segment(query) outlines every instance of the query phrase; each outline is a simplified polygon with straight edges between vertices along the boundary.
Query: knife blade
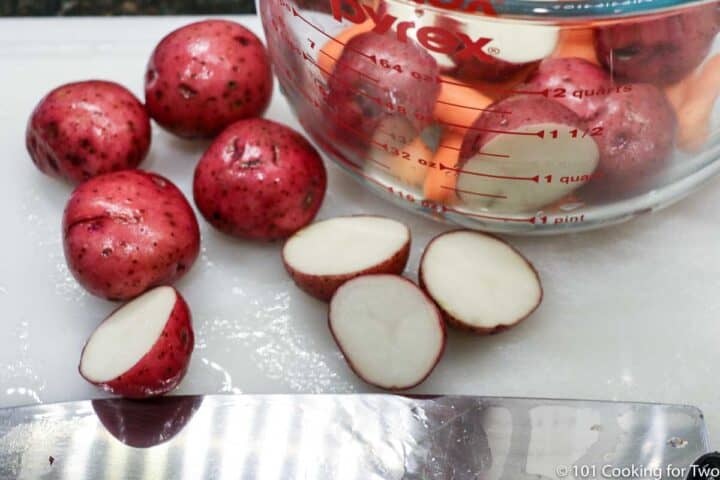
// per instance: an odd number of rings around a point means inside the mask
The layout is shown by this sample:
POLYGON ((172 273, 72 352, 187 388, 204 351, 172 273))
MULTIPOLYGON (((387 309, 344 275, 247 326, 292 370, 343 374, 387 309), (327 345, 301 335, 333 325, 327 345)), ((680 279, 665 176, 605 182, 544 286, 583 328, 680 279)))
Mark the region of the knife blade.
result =
POLYGON ((408 479, 452 479, 513 480, 579 478, 621 478, 684 479, 689 465, 709 448, 702 412, 691 406, 637 403, 460 396, 413 397, 377 394, 360 395, 223 395, 166 397, 148 401, 108 399, 0 409, 0 479, 191 479, 408 479))

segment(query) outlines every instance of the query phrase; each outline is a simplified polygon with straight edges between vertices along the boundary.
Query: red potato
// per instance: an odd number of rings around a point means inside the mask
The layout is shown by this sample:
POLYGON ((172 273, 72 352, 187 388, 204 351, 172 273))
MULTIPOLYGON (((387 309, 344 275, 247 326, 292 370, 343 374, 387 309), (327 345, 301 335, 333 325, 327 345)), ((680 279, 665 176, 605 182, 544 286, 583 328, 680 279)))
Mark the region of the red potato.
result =
POLYGON ((149 118, 143 106, 133 94, 122 86, 112 82, 94 80, 67 84, 53 90, 41 100, 32 113, 27 126, 26 135, 27 150, 38 169, 47 175, 77 184, 97 175, 137 167, 145 157, 149 149, 151 140, 151 128, 149 118))
POLYGON ((400 42, 391 34, 381 35, 371 32, 357 34, 348 41, 328 81, 327 112, 332 122, 336 137, 350 144, 368 144, 376 131, 382 124, 383 130, 393 132, 398 131, 413 139, 417 133, 432 122, 434 104, 439 92, 439 84, 434 81, 439 72, 436 61, 424 50, 411 40, 400 42), (367 58, 373 56, 383 59, 384 67, 367 58), (434 80, 430 81, 417 80, 417 76, 434 80))
POLYGON ((512 63, 497 59, 493 59, 486 61, 482 61, 472 58, 465 60, 458 60, 456 68, 449 73, 461 80, 468 81, 477 80, 491 82, 503 82, 516 75, 523 70, 536 63, 512 63))
POLYGON ((612 75, 631 81, 665 85, 674 83, 680 80, 701 64, 707 55, 720 25, 717 9, 717 1, 706 5, 689 8, 682 12, 658 18, 633 22, 624 22, 597 28, 595 36, 595 47, 598 59, 612 75))
POLYGON ((495 334, 514 326, 534 312, 542 302, 543 292, 539 275, 531 263, 516 250, 498 237, 475 231, 465 230, 456 230, 439 235, 430 241, 421 258, 419 273, 420 285, 435 302, 443 313, 446 320, 452 326, 478 334, 495 334))
POLYGON ((303 136, 286 126, 265 119, 251 119, 238 122, 229 127, 215 140, 202 157, 195 170, 193 188, 195 203, 205 219, 221 232, 237 237, 261 240, 273 240, 287 237, 312 221, 320 207, 325 193, 327 180, 325 168, 318 152, 303 136))
POLYGON ((584 122, 573 112, 559 103, 539 95, 518 95, 501 100, 494 104, 478 118, 466 135, 462 145, 456 187, 458 196, 464 205, 477 209, 486 208, 509 213, 532 213, 558 200, 587 182, 597 167, 600 155, 597 144, 591 135, 582 135, 587 130, 584 122))
POLYGON ((661 90, 651 84, 632 84, 630 92, 614 93, 606 97, 602 109, 591 123, 592 128, 602 132, 595 137, 600 149, 600 160, 595 178, 588 184, 586 192, 615 196, 629 193, 646 185, 661 172, 669 160, 673 150, 677 127, 676 115, 670 103, 661 90))
POLYGON ((104 320, 90 336, 82 352, 79 367, 80 374, 87 381, 109 392, 129 398, 145 398, 165 394, 178 386, 186 372, 194 346, 194 334, 191 322, 191 313, 183 297, 173 287, 163 286, 149 291, 119 308, 104 320))
POLYGON ((155 286, 172 283, 177 280, 189 270, 198 256, 200 244, 199 228, 194 212, 180 190, 168 180, 156 174, 137 170, 130 170, 98 176, 80 185, 72 194, 65 208, 63 223, 63 240, 65 259, 72 274, 85 289, 94 295, 113 300, 128 300, 155 286))
POLYGON ((145 82, 145 92, 147 108, 152 118, 164 128, 179 136, 189 138, 212 138, 221 132, 225 127, 238 120, 262 115, 271 100, 273 82, 271 68, 264 46, 254 34, 240 24, 222 20, 206 20, 185 26, 167 35, 156 47, 148 63, 145 82))
POLYGON ((539 91, 548 90, 548 97, 560 103, 574 112, 582 119, 586 120, 595 116, 602 107, 606 96, 610 93, 618 89, 622 90, 622 86, 615 86, 607 72, 594 63, 580 58, 572 57, 570 58, 553 58, 542 61, 521 89, 529 91, 539 91))
POLYGON ((340 217, 314 223, 300 230, 287 240, 282 250, 283 262, 286 269, 297 285, 307 293, 323 301, 328 301, 339 287, 350 279, 366 274, 375 273, 401 274, 406 266, 410 249, 411 238, 409 228, 405 225, 392 219, 376 216, 358 215, 360 216, 340 217))
POLYGON ((120 442, 133 448, 148 448, 165 443, 181 432, 193 416, 202 403, 203 396, 166 396, 139 401, 127 399, 100 399, 91 401, 94 412, 107 431, 120 442))
POLYGON ((329 325, 332 335, 353 372, 367 383, 387 390, 404 390, 419 385, 428 377, 440 359, 445 348, 446 338, 445 326, 440 313, 434 303, 414 284, 408 279, 394 275, 379 274, 361 276, 350 280, 341 286, 332 297, 329 309, 329 325))

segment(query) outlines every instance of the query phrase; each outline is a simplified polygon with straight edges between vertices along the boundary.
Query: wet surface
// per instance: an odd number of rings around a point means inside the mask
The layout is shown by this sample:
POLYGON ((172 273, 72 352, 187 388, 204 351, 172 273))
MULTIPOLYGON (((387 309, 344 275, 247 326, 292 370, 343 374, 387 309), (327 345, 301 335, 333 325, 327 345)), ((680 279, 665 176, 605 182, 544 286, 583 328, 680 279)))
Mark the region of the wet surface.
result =
MULTIPOLYGON (((714 180, 705 189, 668 210, 601 231, 562 237, 510 238, 535 264, 543 279, 546 297, 537 313, 514 330, 482 339, 451 331, 446 354, 431 377, 416 392, 628 400, 694 404, 705 410, 711 434, 720 435, 720 404, 714 384, 703 379, 712 378, 718 360, 720 267, 720 183, 714 180)), ((188 19, 140 19, 137 37, 127 38, 128 19, 44 21, 19 25, 0 19, 0 69, 6 76, 9 94, 0 113, 0 138, 6 171, 0 178, 0 208, 4 234, 0 254, 0 310, 3 319, 0 340, 0 406, 95 398, 104 395, 82 381, 76 370, 81 348, 89 333, 116 305, 87 295, 74 281, 64 264, 60 235, 60 217, 71 187, 39 174, 24 151, 25 119, 41 95, 59 83, 89 77, 115 79, 140 93, 145 62, 156 40, 188 19)), ((200 260, 178 285, 193 310, 197 342, 190 369, 179 393, 291 393, 371 391, 349 371, 328 333, 325 305, 296 290, 282 268, 278 244, 259 244, 232 240, 213 231, 201 220, 203 251, 200 260)), ((413 234, 413 250, 407 271, 412 278, 421 252, 429 237, 447 228, 383 203, 331 165, 328 195, 319 218, 362 212, 382 213, 409 223, 413 234)), ((192 169, 206 145, 178 140, 155 128, 151 155, 142 166, 168 176, 185 192, 190 193, 192 169)), ((278 90, 267 117, 297 126, 278 90)), ((257 19, 247 23, 259 31, 257 19)))

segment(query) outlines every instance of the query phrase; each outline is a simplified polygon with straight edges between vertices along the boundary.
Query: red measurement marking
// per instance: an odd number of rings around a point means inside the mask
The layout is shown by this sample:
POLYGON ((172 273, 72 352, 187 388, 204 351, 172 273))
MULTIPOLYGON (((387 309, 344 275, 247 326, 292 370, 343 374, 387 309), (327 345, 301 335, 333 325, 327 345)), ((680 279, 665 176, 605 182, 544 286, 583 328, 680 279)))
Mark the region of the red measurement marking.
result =
POLYGON ((455 192, 483 197, 490 198, 503 199, 507 199, 507 196, 499 194, 493 194, 477 192, 460 189, 448 186, 442 185, 441 188, 446 190, 450 190, 455 192))
MULTIPOLYGON (((374 101, 379 104, 383 103, 380 97, 373 96, 361 90, 356 89, 352 88, 348 83, 338 80, 349 89, 348 90, 355 93, 366 97, 374 101)), ((312 58, 312 57, 304 52, 302 52, 303 59, 307 61, 313 65, 319 70, 329 76, 336 78, 339 78, 332 72, 330 72, 323 68, 316 62, 312 58)))
POLYGON ((447 84, 459 86, 468 87, 468 85, 464 83, 456 82, 449 80, 444 79, 440 77, 438 77, 437 80, 440 83, 445 83, 447 84))
MULTIPOLYGON (((516 94, 539 95, 548 97, 549 93, 549 89, 547 89, 540 91, 516 90, 512 89, 505 89, 504 92, 510 94, 516 94)), ((438 77, 438 82, 457 86, 466 87, 472 86, 465 83, 456 82, 438 77)), ((508 114, 512 112, 502 112, 508 114)))
POLYGON ((489 113, 504 114, 510 114, 510 112, 503 111, 476 107, 473 107, 440 100, 436 100, 436 103, 467 109, 475 111, 480 111, 489 113))
POLYGON ((301 52, 303 59, 307 61, 317 68, 319 70, 329 76, 333 73, 328 71, 322 67, 316 62, 314 60, 312 57, 304 52, 301 52))
POLYGON ((549 89, 541 90, 543 91, 537 91, 521 90, 507 89, 509 90, 503 90, 507 93, 512 94, 537 95, 541 95, 540 96, 548 97, 549 93, 549 89))
POLYGON ((462 215, 491 220, 495 220, 499 221, 510 222, 526 223, 535 224, 536 222, 536 217, 522 218, 504 217, 496 216, 474 213, 465 212, 457 210, 451 207, 446 206, 443 210, 448 211, 462 215))
POLYGON ((498 175, 470 171, 447 166, 441 163, 440 164, 440 170, 450 170, 458 173, 462 173, 477 176, 499 179, 513 180, 524 181, 531 181, 538 184, 541 176, 537 175, 532 177, 508 176, 498 175))
MULTIPOLYGON (((346 47, 346 43, 339 40, 326 32, 319 27, 314 24, 304 17, 297 11, 295 7, 291 7, 293 16, 298 18, 310 27, 329 39, 345 47, 346 47)), ((351 48, 350 50, 366 58, 371 59, 371 57, 360 51, 351 48)))
MULTIPOLYGON (((387 170, 391 168, 386 164, 381 162, 369 156, 365 159, 370 161, 387 170)), ((379 150, 385 152, 385 145, 373 140, 371 140, 372 145, 379 150)), ((362 135, 362 133, 346 125, 341 124, 340 126, 345 129, 357 135, 362 135)))
POLYGON ((540 130, 536 132, 524 132, 483 128, 452 123, 448 122, 438 122, 440 124, 464 129, 480 131, 492 133, 513 135, 524 136, 536 136, 540 138, 545 138, 545 130, 540 130))
MULTIPOLYGON (((343 67, 348 69, 366 78, 374 83, 378 83, 378 79, 377 79, 346 64, 343 64, 343 67)), ((339 60, 321 49, 319 52, 329 58, 335 62, 339 60)))
POLYGON ((443 144, 439 144, 438 147, 439 148, 444 148, 456 151, 461 151, 461 148, 443 144))
MULTIPOLYGON (((502 158, 510 158, 510 154, 500 154, 485 152, 477 152, 473 155, 489 156, 491 157, 502 158)), ((439 144, 438 147, 440 148, 444 148, 456 151, 461 151, 462 149, 461 148, 443 144, 439 144)))

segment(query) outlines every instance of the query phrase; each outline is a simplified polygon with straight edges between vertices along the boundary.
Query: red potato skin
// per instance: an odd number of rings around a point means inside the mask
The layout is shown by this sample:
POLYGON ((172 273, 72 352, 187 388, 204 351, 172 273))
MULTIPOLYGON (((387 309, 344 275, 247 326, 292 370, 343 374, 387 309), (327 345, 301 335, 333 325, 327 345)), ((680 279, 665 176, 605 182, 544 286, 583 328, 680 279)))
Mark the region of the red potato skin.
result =
POLYGON ((482 336, 501 333, 514 327, 532 315, 539 307, 542 303, 544 296, 544 291, 539 273, 535 267, 522 253, 499 236, 488 233, 461 229, 455 229, 440 234, 431 239, 424 251, 419 262, 418 281, 420 287, 435 304, 441 313, 444 319, 448 325, 458 330, 482 336), (455 317, 443 309, 441 305, 435 301, 430 292, 424 279, 423 268, 424 258, 433 243, 444 235, 466 231, 491 237, 505 244, 523 258, 535 275, 540 287, 540 296, 536 306, 529 312, 514 323, 510 325, 499 325, 491 328, 487 328, 470 325, 455 317))
POLYGON ((410 235, 408 235, 408 242, 389 259, 379 264, 360 271, 342 275, 311 275, 300 272, 292 268, 286 260, 284 249, 283 252, 283 263, 288 273, 299 288, 308 294, 324 302, 329 302, 337 289, 346 282, 354 278, 365 275, 374 274, 388 274, 401 275, 406 266, 409 256, 411 245, 410 235))
POLYGON ((93 80, 66 84, 54 89, 42 99, 33 111, 27 125, 26 134, 26 147, 36 167, 42 172, 51 177, 62 179, 72 184, 78 184, 98 175, 115 171, 136 168, 147 155, 151 141, 151 127, 148 115, 139 100, 127 89, 113 82, 93 80))
POLYGON ((611 91, 615 89, 612 80, 605 70, 593 63, 581 58, 571 57, 567 58, 554 58, 543 60, 527 80, 525 85, 520 89, 530 91, 541 91, 547 89, 549 97, 576 113, 581 119, 586 120, 594 117, 603 105, 606 91, 611 91))
POLYGON ((634 23, 626 22, 597 28, 595 32, 595 49, 599 60, 610 73, 626 80, 664 85, 675 83, 680 80, 701 64, 707 55, 720 25, 716 2, 709 4, 691 8, 679 13, 634 23))
POLYGON ((343 143, 368 145, 378 127, 382 124, 384 131, 394 132, 407 129, 407 124, 417 132, 431 123, 435 101, 440 91, 440 83, 432 81, 419 82, 409 72, 416 72, 434 79, 440 73, 435 59, 413 41, 401 42, 391 35, 380 35, 373 32, 366 32, 355 36, 346 45, 328 81, 326 114, 333 123, 335 137, 343 143), (372 55, 382 59, 392 68, 383 68, 366 58, 372 55), (406 109, 406 114, 399 113, 395 110, 398 106, 406 109), (392 66, 399 66, 403 71, 398 71, 392 66), (367 77, 374 78, 377 82, 370 81, 367 77))
POLYGON ((584 123, 575 113, 554 100, 542 96, 526 95, 516 95, 500 100, 492 105, 487 109, 506 113, 496 113, 486 112, 480 115, 466 135, 461 147, 460 162, 461 167, 470 158, 474 156, 485 144, 501 134, 485 130, 493 130, 512 131, 529 124, 545 122, 550 122, 581 127, 584 123))
POLYGON ((111 393, 128 398, 140 399, 162 395, 171 391, 177 387, 185 375, 194 347, 194 332, 192 327, 191 312, 183 297, 176 291, 176 302, 167 322, 158 340, 146 354, 132 367, 126 372, 115 379, 105 383, 95 383, 84 377, 87 381, 96 385, 111 393))
POLYGON ((145 81, 145 95, 148 112, 159 125, 178 136, 186 138, 211 138, 217 135, 228 125, 238 120, 262 115, 270 102, 273 85, 271 66, 264 46, 254 34, 240 24, 223 20, 208 20, 187 25, 167 35, 156 47, 148 63, 145 81))
POLYGON ((269 241, 287 237, 311 222, 322 204, 327 184, 326 170, 318 152, 303 136, 286 126, 264 119, 251 119, 238 122, 230 126, 215 140, 202 157, 195 170, 193 187, 195 203, 206 220, 221 232, 240 238, 269 241))
POLYGON ((80 185, 72 194, 65 208, 63 223, 63 243, 66 262, 75 279, 91 294, 111 300, 128 300, 155 286, 173 283, 189 270, 198 256, 200 245, 199 227, 194 212, 180 190, 168 180, 156 174, 137 170, 130 170, 102 175, 80 185))
MULTIPOLYGON (((421 291, 425 296, 430 304, 434 307, 439 326, 442 332, 442 344, 432 368, 418 381, 410 385, 402 385, 389 387, 385 387, 378 385, 372 383, 362 376, 362 375, 345 353, 341 343, 336 336, 332 326, 332 302, 330 302, 330 307, 328 311, 328 326, 334 341, 340 350, 348 365, 355 375, 369 385, 389 391, 396 392, 405 391, 416 387, 423 383, 431 374, 441 359, 446 348, 447 342, 447 330, 443 318, 442 312, 434 301, 427 294, 422 288, 421 291)), ((412 281, 399 275, 386 274, 370 274, 373 275, 387 275, 395 277, 412 284, 413 286, 418 287, 412 281)))
POLYGON ((448 73, 459 79, 472 82, 473 81, 501 82, 506 81, 526 69, 532 68, 532 66, 537 65, 538 62, 522 63, 512 63, 498 59, 494 59, 491 61, 483 62, 474 58, 467 60, 459 60, 455 57, 456 68, 448 73))
POLYGON ((94 412, 107 431, 120 442, 133 448, 149 448, 166 442, 182 431, 202 403, 202 396, 166 396, 139 401, 127 399, 103 399, 91 401, 94 412))
POLYGON ((612 94, 606 98, 601 109, 589 126, 595 128, 602 128, 602 134, 594 137, 600 149, 600 159, 596 174, 582 189, 593 196, 598 194, 614 196, 627 194, 642 187, 655 177, 667 163, 673 151, 677 128, 677 120, 675 112, 663 92, 655 86, 648 84, 632 84, 630 92, 612 94))

